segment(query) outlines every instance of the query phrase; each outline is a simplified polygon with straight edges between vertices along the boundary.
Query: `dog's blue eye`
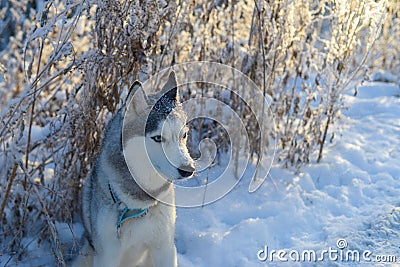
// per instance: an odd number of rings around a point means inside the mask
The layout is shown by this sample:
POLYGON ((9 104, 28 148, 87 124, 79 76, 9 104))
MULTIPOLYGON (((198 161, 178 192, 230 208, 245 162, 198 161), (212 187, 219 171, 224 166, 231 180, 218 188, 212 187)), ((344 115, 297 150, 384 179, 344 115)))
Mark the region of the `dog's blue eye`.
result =
POLYGON ((151 138, 156 142, 161 142, 162 140, 162 139, 161 135, 157 135, 152 137, 151 138))

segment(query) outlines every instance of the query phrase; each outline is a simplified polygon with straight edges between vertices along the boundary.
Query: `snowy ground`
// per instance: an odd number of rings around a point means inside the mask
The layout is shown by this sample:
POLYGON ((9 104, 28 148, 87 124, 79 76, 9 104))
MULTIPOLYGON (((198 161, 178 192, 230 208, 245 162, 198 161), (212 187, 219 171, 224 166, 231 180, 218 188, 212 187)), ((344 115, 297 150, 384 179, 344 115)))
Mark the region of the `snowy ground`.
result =
MULTIPOLYGON (((363 265, 370 260, 373 266, 382 265, 400 265, 400 90, 398 86, 379 83, 371 83, 360 88, 356 97, 349 94, 345 96, 345 102, 350 108, 345 112, 339 126, 340 134, 335 137, 333 144, 327 145, 322 163, 308 165, 297 175, 279 168, 272 168, 271 173, 273 180, 267 180, 259 190, 251 194, 247 193, 248 181, 244 180, 228 195, 214 204, 196 209, 178 209, 177 230, 176 237, 180 266, 273 266, 277 265, 296 266, 328 266, 363 265), (283 264, 278 258, 278 254, 268 255, 267 261, 259 261, 258 254, 261 249, 265 251, 266 245, 269 253, 273 250, 283 250, 281 258, 289 260, 283 264), (378 264, 378 261, 392 261, 391 255, 396 256, 397 263, 378 264), (315 251, 316 258, 315 262, 311 251, 315 251)), ((267 255, 260 252, 259 256, 262 260, 267 255)))
MULTIPOLYGON (((322 162, 318 164, 313 163, 303 168, 299 174, 275 166, 271 171, 272 180, 266 180, 259 190, 251 194, 247 192, 249 180, 244 179, 226 196, 213 204, 200 208, 178 208, 176 237, 179 265, 184 267, 245 266, 362 266, 370 259, 370 266, 397 266, 400 262, 400 92, 399 86, 381 83, 371 83, 359 88, 357 98, 349 94, 345 96, 345 102, 350 108, 343 114, 343 118, 337 126, 339 130, 332 144, 327 145, 322 162), (380 261, 397 261, 397 263, 376 263, 380 261), (283 264, 277 257, 288 260, 283 264)), ((45 252, 38 252, 34 238, 28 239, 32 249, 31 262, 17 266, 51 266, 55 264, 45 264, 50 257, 40 257, 45 252)), ((4 266, 8 256, 2 256, 0 260, 0 266, 4 266)))

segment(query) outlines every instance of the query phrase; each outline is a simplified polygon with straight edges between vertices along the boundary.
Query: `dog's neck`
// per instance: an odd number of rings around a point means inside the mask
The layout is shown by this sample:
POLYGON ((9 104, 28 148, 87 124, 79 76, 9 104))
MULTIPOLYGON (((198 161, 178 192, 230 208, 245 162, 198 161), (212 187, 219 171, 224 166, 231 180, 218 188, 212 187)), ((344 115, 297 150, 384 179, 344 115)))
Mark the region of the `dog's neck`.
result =
MULTIPOLYGON (((109 199, 114 203, 120 202, 130 209, 148 209, 158 204, 159 200, 163 201, 161 202, 173 203, 174 191, 173 184, 169 182, 165 182, 162 186, 154 190, 147 190, 147 192, 140 188, 140 194, 137 190, 134 194, 128 194, 131 192, 126 192, 126 188, 122 188, 117 185, 119 184, 112 184, 111 181, 108 181, 108 188, 105 188, 108 192, 109 199)), ((134 183, 136 181, 131 181, 134 183)))

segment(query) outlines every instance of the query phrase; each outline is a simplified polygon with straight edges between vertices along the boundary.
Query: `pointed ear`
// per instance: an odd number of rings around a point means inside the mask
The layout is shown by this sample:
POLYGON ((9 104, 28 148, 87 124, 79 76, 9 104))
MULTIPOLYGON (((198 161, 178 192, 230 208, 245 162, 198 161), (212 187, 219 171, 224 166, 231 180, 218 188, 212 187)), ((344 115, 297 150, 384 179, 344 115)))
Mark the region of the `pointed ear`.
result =
POLYGON ((129 104, 129 103, 132 98, 132 97, 138 89, 138 88, 142 87, 142 85, 140 81, 136 80, 131 84, 131 85, 129 89, 128 94, 125 101, 129 104))
POLYGON ((143 89, 142 85, 139 81, 135 81, 130 87, 126 102, 128 106, 128 110, 132 108, 136 113, 137 114, 141 113, 148 106, 148 102, 147 97, 143 89))
POLYGON ((168 80, 161 91, 165 93, 164 97, 165 96, 169 100, 173 102, 177 102, 179 101, 178 98, 179 98, 178 93, 176 76, 174 71, 171 71, 168 80))

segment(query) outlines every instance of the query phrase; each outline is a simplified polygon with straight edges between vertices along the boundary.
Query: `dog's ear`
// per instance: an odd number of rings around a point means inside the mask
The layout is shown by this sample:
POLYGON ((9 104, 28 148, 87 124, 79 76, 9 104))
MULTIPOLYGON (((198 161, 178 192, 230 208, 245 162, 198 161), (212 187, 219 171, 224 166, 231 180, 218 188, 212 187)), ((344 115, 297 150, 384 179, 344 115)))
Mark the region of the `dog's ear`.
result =
POLYGON ((131 86, 127 97, 126 102, 129 108, 133 108, 133 109, 136 113, 137 114, 141 113, 143 110, 147 108, 148 104, 148 100, 143 88, 142 84, 138 81, 136 80, 131 86))
POLYGON ((126 103, 128 103, 129 105, 129 103, 132 98, 132 97, 138 89, 138 88, 142 87, 142 85, 140 81, 136 80, 131 84, 131 85, 129 89, 128 94, 126 98, 126 103))
POLYGON ((174 102, 179 102, 178 88, 177 83, 176 76, 174 71, 171 71, 168 80, 164 86, 161 92, 165 94, 164 95, 163 97, 166 97, 169 101, 174 102))

